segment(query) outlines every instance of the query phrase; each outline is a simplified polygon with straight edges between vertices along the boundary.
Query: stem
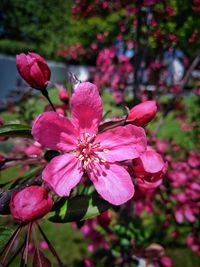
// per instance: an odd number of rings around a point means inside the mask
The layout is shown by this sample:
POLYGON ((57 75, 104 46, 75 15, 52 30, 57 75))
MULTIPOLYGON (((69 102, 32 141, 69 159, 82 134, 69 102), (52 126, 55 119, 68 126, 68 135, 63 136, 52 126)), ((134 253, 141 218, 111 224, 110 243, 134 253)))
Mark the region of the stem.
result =
POLYGON ((6 267, 7 267, 14 261, 16 257, 20 252, 24 246, 26 242, 26 237, 24 241, 22 244, 15 253, 9 261, 5 266, 6 267))
POLYGON ((35 225, 33 225, 33 235, 36 248, 36 252, 38 256, 39 264, 41 266, 42 266, 41 259, 40 261, 40 256, 39 247, 38 249, 39 244, 37 235, 35 227, 35 225))
POLYGON ((61 260, 54 248, 50 242, 47 237, 38 223, 37 224, 38 228, 42 236, 47 243, 50 250, 52 254, 57 260, 60 267, 67 267, 61 260))
POLYGON ((16 239, 22 228, 20 227, 22 226, 18 227, 16 231, 15 232, 14 236, 12 236, 12 238, 7 250, 2 261, 3 266, 11 249, 16 239))
POLYGON ((54 112, 55 111, 56 113, 56 110, 50 98, 47 90, 45 89, 47 88, 44 89, 41 91, 44 97, 47 99, 51 106, 54 112))
POLYGON ((27 265, 28 259, 28 249, 30 238, 30 236, 32 225, 31 221, 28 225, 27 233, 26 242, 25 248, 24 251, 23 256, 22 256, 25 262, 25 265, 27 265))
POLYGON ((19 225, 12 235, 2 249, 0 253, 0 256, 2 256, 2 254, 3 254, 5 250, 8 246, 13 238, 16 234, 19 229, 20 229, 21 225, 19 225))

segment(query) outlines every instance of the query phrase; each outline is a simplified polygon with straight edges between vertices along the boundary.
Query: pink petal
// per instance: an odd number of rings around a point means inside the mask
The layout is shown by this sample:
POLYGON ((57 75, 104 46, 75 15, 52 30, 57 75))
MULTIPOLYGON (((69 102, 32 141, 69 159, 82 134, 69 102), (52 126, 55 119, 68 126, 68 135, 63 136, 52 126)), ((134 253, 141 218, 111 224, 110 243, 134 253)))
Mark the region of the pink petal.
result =
POLYGON ((195 222, 196 218, 193 213, 191 209, 189 208, 191 207, 186 207, 184 212, 185 216, 189 222, 195 222))
POLYGON ((31 77, 35 82, 38 86, 43 87, 45 86, 46 80, 40 68, 39 67, 37 62, 34 62, 30 68, 30 75, 31 77))
POLYGON ((183 214, 181 210, 177 209, 175 212, 175 218, 178 223, 182 223, 184 219, 183 214))
POLYGON ((16 65, 18 70, 20 74, 27 83, 32 85, 35 84, 35 83, 30 76, 30 65, 33 64, 34 60, 31 59, 31 63, 30 60, 29 62, 27 56, 23 53, 22 53, 16 56, 16 65))
POLYGON ((45 112, 37 117, 33 123, 32 134, 35 140, 39 142, 42 146, 57 150, 68 151, 69 151, 75 148, 77 142, 76 133, 74 127, 70 121, 66 118, 59 114, 55 112, 45 112))
POLYGON ((161 155, 156 152, 152 151, 145 151, 140 157, 145 171, 151 173, 156 173, 160 171, 164 168, 165 164, 161 156, 161 155))
POLYGON ((132 125, 129 125, 125 126, 120 126, 113 129, 107 131, 97 136, 96 141, 101 143, 103 149, 107 149, 103 152, 98 153, 100 157, 104 157, 107 161, 112 162, 121 161, 125 160, 132 159, 139 157, 141 153, 145 151, 146 147, 146 136, 143 128, 132 125))
POLYGON ((85 132, 86 133, 93 134, 97 133, 98 127, 102 117, 102 113, 103 111, 102 106, 102 102, 97 88, 94 84, 87 82, 83 82, 85 83, 81 83, 73 94, 71 98, 70 104, 71 106, 71 114, 72 122, 76 128, 77 128, 80 133, 80 134, 85 132))
POLYGON ((80 181, 83 174, 83 169, 81 163, 81 161, 71 154, 63 154, 65 155, 58 156, 52 159, 50 163, 47 165, 42 174, 42 178, 47 182, 50 187, 57 195, 62 196, 69 196, 71 189, 73 189, 80 181))
POLYGON ((103 198, 112 204, 116 205, 120 205, 126 202, 132 198, 134 194, 134 186, 132 182, 131 178, 126 170, 122 167, 116 164, 95 164, 95 166, 92 166, 91 169, 88 169, 88 174, 94 185, 97 191, 102 197, 103 198))

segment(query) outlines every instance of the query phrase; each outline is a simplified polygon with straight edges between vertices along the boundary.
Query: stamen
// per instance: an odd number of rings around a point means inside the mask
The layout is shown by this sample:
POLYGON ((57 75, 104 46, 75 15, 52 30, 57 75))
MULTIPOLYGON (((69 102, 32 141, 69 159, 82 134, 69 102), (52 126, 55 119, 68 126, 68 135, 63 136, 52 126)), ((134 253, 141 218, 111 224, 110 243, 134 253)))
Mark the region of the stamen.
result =
POLYGON ((109 149, 103 149, 103 152, 107 154, 108 152, 109 154, 109 149))
POLYGON ((94 161, 97 163, 99 163, 99 158, 95 158, 94 161))
POLYGON ((85 159, 84 158, 84 157, 81 153, 81 156, 80 154, 78 158, 81 160, 85 159))
POLYGON ((106 159, 102 157, 101 156, 100 161, 103 163, 107 162, 106 161, 106 159))

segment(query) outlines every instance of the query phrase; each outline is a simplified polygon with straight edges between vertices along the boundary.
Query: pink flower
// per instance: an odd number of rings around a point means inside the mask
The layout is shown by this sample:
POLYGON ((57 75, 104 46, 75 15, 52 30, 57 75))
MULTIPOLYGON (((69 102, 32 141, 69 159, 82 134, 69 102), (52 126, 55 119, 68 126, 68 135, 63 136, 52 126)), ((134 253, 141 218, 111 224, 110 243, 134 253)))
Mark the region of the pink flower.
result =
POLYGON ((144 126, 154 118, 156 114, 157 110, 156 102, 154 101, 146 101, 144 102, 139 104, 135 106, 129 111, 128 116, 128 122, 138 126, 144 126))
POLYGON ((124 203, 131 199, 134 193, 134 187, 130 176, 126 170, 116 162, 139 157, 146 147, 146 137, 143 129, 132 125, 122 126, 115 128, 97 135, 99 124, 102 118, 102 104, 97 87, 93 84, 86 82, 80 84, 72 96, 70 101, 71 111, 71 120, 60 115, 54 112, 46 112, 42 114, 35 120, 32 131, 34 137, 42 146, 57 150, 61 150, 63 154, 56 157, 48 164, 43 172, 42 177, 56 194, 60 196, 69 196, 71 190, 79 183, 85 171, 93 183, 97 191, 104 199, 113 204, 119 205, 124 203))
POLYGON ((30 157, 35 157, 39 156, 43 154, 43 151, 40 144, 36 142, 35 143, 29 146, 25 149, 25 154, 30 157))
POLYGON ((172 261, 169 257, 165 256, 164 256, 160 259, 160 263, 161 263, 163 267, 172 267, 173 266, 172 261))
POLYGON ((19 72, 23 79, 32 87, 36 89, 42 90, 42 89, 46 88, 47 85, 50 78, 51 73, 49 68, 45 60, 39 55, 35 53, 29 52, 27 55, 23 53, 20 54, 16 56, 16 65, 19 72))
POLYGON ((62 102, 67 103, 68 103, 69 99, 69 96, 65 88, 60 88, 58 92, 59 96, 59 98, 62 102))
POLYGON ((34 185, 29 187, 28 187, 16 192, 13 194, 11 199, 10 206, 11 213, 14 219, 23 222, 28 222, 36 220, 42 217, 48 213, 51 209, 53 205, 53 201, 51 196, 48 193, 44 187, 34 185))
POLYGON ((95 267, 95 266, 91 260, 87 258, 84 260, 85 267, 95 267))
POLYGON ((44 240, 43 239, 40 243, 40 248, 44 250, 47 250, 49 247, 46 241, 44 240))
POLYGON ((133 159, 133 170, 136 177, 137 178, 143 179, 149 182, 154 182, 160 180, 165 174, 167 170, 167 165, 163 160, 160 154, 159 154, 153 150, 151 150, 143 152, 139 158, 133 159))

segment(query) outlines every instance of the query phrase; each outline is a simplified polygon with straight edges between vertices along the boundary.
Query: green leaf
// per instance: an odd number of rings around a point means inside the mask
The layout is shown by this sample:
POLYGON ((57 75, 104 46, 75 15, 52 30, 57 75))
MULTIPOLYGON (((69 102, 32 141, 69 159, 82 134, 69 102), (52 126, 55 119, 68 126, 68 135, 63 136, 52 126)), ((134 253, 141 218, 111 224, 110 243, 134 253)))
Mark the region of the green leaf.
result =
MULTIPOLYGON (((13 229, 6 227, 0 226, 0 244, 3 245, 10 237, 13 233, 13 229)), ((1 249, 1 245, 0 247, 1 249)))
POLYGON ((113 206, 104 200, 96 196, 92 196, 80 195, 67 200, 63 198, 55 204, 53 210, 50 214, 50 215, 48 219, 53 222, 62 223, 77 221, 84 220, 97 216, 111 207, 113 206))
POLYGON ((32 138, 31 131, 31 127, 29 126, 18 124, 8 124, 10 125, 6 125, 0 126, 0 137, 21 137, 32 138))

